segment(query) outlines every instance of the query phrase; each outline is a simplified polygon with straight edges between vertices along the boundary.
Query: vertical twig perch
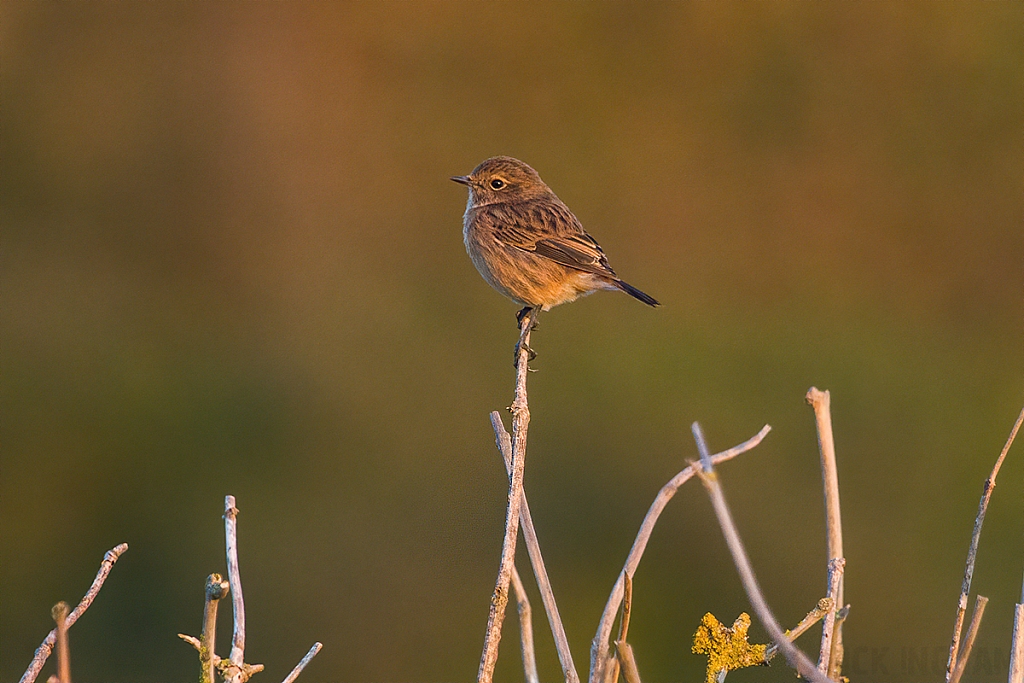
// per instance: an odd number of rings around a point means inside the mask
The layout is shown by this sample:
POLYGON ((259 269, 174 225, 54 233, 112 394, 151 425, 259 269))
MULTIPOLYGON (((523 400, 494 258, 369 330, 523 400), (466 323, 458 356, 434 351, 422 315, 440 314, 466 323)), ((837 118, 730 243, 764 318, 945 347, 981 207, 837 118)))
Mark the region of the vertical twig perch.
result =
POLYGON ((498 649, 507 602, 519 525, 526 449, 527 431, 530 417, 527 399, 526 382, 528 371, 530 333, 537 317, 537 308, 532 308, 522 317, 519 341, 516 347, 516 380, 515 397, 510 409, 512 413, 512 473, 510 480, 504 538, 499 571, 490 607, 484 646, 478 673, 478 683, 491 683, 498 654, 498 649))
MULTIPOLYGON (((579 677, 574 665, 563 623, 560 617, 537 537, 525 490, 521 494, 520 519, 524 538, 534 571, 535 576, 555 642, 557 652, 563 671, 563 675, 567 683, 579 683, 579 677)), ((499 450, 503 457, 508 475, 512 479, 512 451, 511 438, 503 424, 499 413, 495 410, 491 415, 491 420, 499 450)))
POLYGON ((996 482, 996 477, 1008 451, 1012 444, 1019 429, 1024 421, 1024 409, 1022 409, 998 458, 989 477, 985 481, 967 557, 964 577, 958 603, 946 672, 946 681, 949 683, 959 657, 960 638, 968 600, 982 527, 990 498, 996 482))
MULTIPOLYGON (((68 616, 65 622, 67 628, 70 628, 89 607, 97 596, 112 568, 122 554, 128 550, 128 543, 122 543, 106 553, 99 569, 89 589, 80 602, 68 616)), ((57 637, 57 630, 53 629, 46 637, 35 653, 30 664, 18 683, 33 683, 52 651, 57 637)))
MULTIPOLYGON (((806 402, 812 406, 815 413, 824 490, 828 562, 831 582, 832 563, 844 558, 838 477, 830 407, 830 393, 811 386, 806 395, 806 402)), ((826 618, 823 628, 823 648, 825 644, 824 628, 835 628, 829 640, 829 652, 823 652, 821 657, 827 664, 823 670, 829 678, 838 679, 840 675, 844 652, 842 634, 842 622, 836 623, 834 619, 826 618)), ((829 595, 835 599, 834 610, 839 610, 845 605, 844 586, 844 574, 840 570, 836 587, 829 586, 829 595)))
MULTIPOLYGON (((612 590, 599 623, 597 632, 592 642, 591 653, 590 683, 600 683, 605 680, 604 668, 608 660, 609 640, 617 611, 623 599, 624 589, 624 580, 627 573, 631 578, 635 573, 658 520, 668 503, 683 484, 695 475, 696 470, 692 463, 678 473, 660 489, 644 518, 629 554, 612 590)), ((712 456, 712 462, 716 464, 729 460, 757 446, 772 429, 766 424, 754 437, 739 445, 712 456)))
POLYGON ((814 683, 830 683, 831 679, 817 669, 806 655, 790 642, 763 597, 747 555, 724 497, 724 493, 713 468, 711 457, 699 425, 696 421, 691 428, 701 456, 702 467, 698 470, 698 474, 707 491, 748 597, 753 607, 772 639, 785 656, 788 662, 797 670, 800 675, 814 683))

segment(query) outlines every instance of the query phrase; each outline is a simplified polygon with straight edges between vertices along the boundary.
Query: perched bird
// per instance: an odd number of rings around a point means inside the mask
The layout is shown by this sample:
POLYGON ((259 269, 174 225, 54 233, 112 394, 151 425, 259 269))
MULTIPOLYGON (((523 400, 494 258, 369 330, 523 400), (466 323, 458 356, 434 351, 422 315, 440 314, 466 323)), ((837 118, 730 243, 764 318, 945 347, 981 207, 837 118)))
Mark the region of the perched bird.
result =
POLYGON ((547 310, 598 290, 620 290, 651 306, 659 306, 659 301, 618 278, 598 243, 584 230, 576 217, 529 165, 512 157, 499 156, 485 160, 466 176, 455 176, 450 179, 469 187, 469 195, 463 227, 465 245, 474 264, 485 280, 498 291, 524 307, 518 315, 519 321, 531 309, 547 310))

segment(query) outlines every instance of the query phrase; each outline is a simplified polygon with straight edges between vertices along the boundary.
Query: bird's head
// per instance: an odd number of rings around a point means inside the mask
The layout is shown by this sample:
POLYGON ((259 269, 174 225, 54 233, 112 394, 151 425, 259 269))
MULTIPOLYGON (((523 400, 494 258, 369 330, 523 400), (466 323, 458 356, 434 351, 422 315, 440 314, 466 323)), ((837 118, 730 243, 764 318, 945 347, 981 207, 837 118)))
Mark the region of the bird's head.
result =
POLYGON ((538 173, 526 163, 508 156, 496 156, 488 159, 481 163, 468 176, 453 176, 451 180, 467 186, 470 192, 470 206, 476 206, 498 203, 503 203, 527 200, 552 194, 550 189, 541 179, 538 173))

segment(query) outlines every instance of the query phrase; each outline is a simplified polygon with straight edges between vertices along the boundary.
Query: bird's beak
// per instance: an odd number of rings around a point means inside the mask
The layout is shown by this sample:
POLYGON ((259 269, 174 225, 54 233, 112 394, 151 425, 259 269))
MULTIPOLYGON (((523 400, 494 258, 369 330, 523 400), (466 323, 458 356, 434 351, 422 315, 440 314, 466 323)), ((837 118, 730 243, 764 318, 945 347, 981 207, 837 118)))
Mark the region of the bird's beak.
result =
POLYGON ((452 176, 450 180, 467 186, 471 185, 471 179, 467 176, 452 176))

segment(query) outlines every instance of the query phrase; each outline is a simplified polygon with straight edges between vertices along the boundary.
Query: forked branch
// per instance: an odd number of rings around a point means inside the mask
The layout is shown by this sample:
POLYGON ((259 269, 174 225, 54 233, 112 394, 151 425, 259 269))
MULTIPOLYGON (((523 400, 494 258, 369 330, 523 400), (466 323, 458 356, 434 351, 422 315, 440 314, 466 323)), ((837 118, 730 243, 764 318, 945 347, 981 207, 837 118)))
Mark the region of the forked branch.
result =
MULTIPOLYGON (((591 647, 591 658, 590 683, 600 683, 605 680, 604 669, 609 659, 609 641, 615 617, 623 598, 625 575, 634 576, 658 520, 667 505, 682 485, 696 474, 696 468, 692 465, 688 465, 663 486, 652 503, 642 522, 636 538, 624 565, 613 587, 607 602, 591 647)), ((772 429, 766 424, 754 437, 735 447, 711 456, 712 462, 716 464, 729 460, 756 447, 772 429)))
POLYGON ((800 675, 814 683, 830 683, 831 679, 817 669, 812 661, 789 640, 771 611, 760 589, 727 503, 699 424, 695 422, 692 429, 701 457, 701 465, 698 474, 707 491, 745 590, 754 609, 773 641, 800 675))
POLYGON ((478 672, 478 683, 491 683, 498 654, 498 649, 507 604, 520 518, 527 435, 530 416, 528 407, 526 385, 530 355, 529 343, 530 333, 536 321, 537 309, 532 307, 521 319, 520 336, 516 348, 516 375, 515 398, 510 408, 513 418, 512 425, 512 472, 510 479, 504 538, 498 575, 490 607, 483 651, 478 672))
MULTIPOLYGON (((563 675, 567 683, 579 683, 579 678, 572 657, 567 638, 544 562, 525 491, 521 492, 520 520, 524 538, 535 576, 555 642, 557 652, 563 671, 563 675)), ((491 420, 499 450, 503 456, 508 476, 512 478, 512 451, 511 438, 504 426, 499 413, 495 411, 491 413, 491 420)))
POLYGON ((984 483, 982 496, 980 500, 967 558, 964 577, 958 603, 950 649, 946 670, 946 682, 950 683, 955 668, 959 659, 960 638, 973 576, 975 563, 982 527, 989 502, 996 482, 996 478, 1007 453, 1013 442, 1024 419, 1024 409, 1022 409, 1000 454, 989 476, 984 483))
MULTIPOLYGON (((122 554, 128 550, 128 543, 122 543, 106 553, 98 571, 89 589, 80 602, 65 620, 65 626, 69 629, 89 607, 95 599, 103 585, 113 566, 122 554)), ((49 633, 36 651, 32 661, 18 683, 33 683, 50 655, 57 640, 57 628, 49 633)))

